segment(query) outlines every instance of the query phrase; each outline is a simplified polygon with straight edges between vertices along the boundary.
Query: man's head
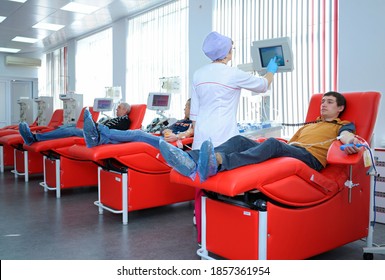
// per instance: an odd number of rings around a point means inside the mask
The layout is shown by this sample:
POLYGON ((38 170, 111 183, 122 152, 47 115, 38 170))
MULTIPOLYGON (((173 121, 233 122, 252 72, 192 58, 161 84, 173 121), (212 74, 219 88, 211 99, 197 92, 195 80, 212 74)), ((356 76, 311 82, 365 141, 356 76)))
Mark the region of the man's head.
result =
POLYGON ((127 103, 125 102, 123 102, 119 104, 116 110, 116 114, 118 118, 119 117, 129 114, 131 110, 131 106, 127 103))
POLYGON ((188 119, 190 118, 190 112, 191 102, 191 98, 189 98, 186 102, 184 110, 185 117, 183 118, 188 119))
POLYGON ((321 116, 326 120, 332 120, 338 117, 345 110, 346 104, 346 100, 344 96, 337 92, 331 91, 326 93, 325 93, 322 98, 321 105, 321 116))
POLYGON ((208 34, 203 43, 202 49, 206 56, 210 58, 213 61, 221 60, 227 57, 228 54, 231 53, 232 47, 232 40, 228 37, 222 35, 214 31, 208 34))

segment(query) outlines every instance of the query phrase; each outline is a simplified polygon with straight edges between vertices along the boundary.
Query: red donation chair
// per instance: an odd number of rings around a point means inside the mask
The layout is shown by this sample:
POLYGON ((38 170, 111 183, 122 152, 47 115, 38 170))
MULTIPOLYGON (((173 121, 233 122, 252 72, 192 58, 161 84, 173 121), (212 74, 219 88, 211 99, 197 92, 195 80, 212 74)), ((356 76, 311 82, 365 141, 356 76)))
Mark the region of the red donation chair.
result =
MULTIPOLYGON (((72 145, 79 145, 86 149, 84 138, 80 137, 70 137, 63 139, 56 139, 47 141, 43 141, 34 143, 30 146, 24 145, 25 149, 44 155, 43 159, 44 171, 44 181, 39 184, 43 186, 45 191, 52 190, 56 191, 56 197, 60 198, 62 189, 66 189, 82 187, 97 186, 98 184, 98 176, 97 165, 91 161, 75 158, 69 149, 72 145), (81 176, 76 176, 76 174, 81 174, 81 176)), ((131 109, 129 116, 131 122, 130 129, 136 129, 141 127, 147 106, 143 104, 135 104, 131 105, 131 109)), ((80 126, 82 129, 84 120, 82 116, 79 120, 81 122, 80 126)), ((97 117, 92 116, 95 121, 97 117)))
MULTIPOLYGON (((12 138, 12 144, 10 139, 9 144, 13 145, 15 149, 15 162, 14 164, 15 168, 13 171, 16 176, 23 175, 25 179, 25 183, 29 181, 29 175, 36 174, 43 174, 44 170, 43 161, 43 154, 31 147, 44 142, 50 142, 48 141, 37 142, 29 146, 25 144, 21 136, 18 136, 18 138, 12 138)), ((79 137, 69 137, 65 138, 57 139, 49 141, 57 141, 59 147, 63 147, 74 144, 79 137)), ((84 106, 76 123, 76 128, 83 128, 83 116, 85 107, 84 106)), ((99 115, 99 112, 94 112, 91 107, 90 109, 92 113, 93 119, 97 119, 99 115)), ((45 132, 50 130, 45 130, 45 132)))
MULTIPOLYGON (((118 214, 122 214, 122 224, 128 224, 128 213, 133 211, 172 204, 180 202, 190 201, 194 199, 194 188, 180 185, 170 182, 170 173, 171 169, 166 163, 160 154, 159 150, 149 144, 141 142, 127 142, 129 143, 111 144, 102 145, 91 148, 79 145, 69 147, 67 153, 82 160, 90 160, 98 165, 98 199, 94 204, 98 207, 100 215, 105 210, 118 214)), ((187 145, 192 143, 192 138, 185 138, 182 144, 187 145)))
MULTIPOLYGON (((17 175, 15 171, 16 167, 14 166, 16 153, 15 150, 17 148, 21 148, 24 142, 18 131, 18 126, 12 126, 12 129, 0 130, 0 170, 3 174, 5 166, 13 166, 15 167, 13 172, 17 175)), ((41 126, 37 125, 37 121, 30 126, 31 131, 40 132, 44 132, 52 130, 61 125, 63 121, 63 109, 56 109, 53 113, 49 123, 45 126, 41 126)))
MULTIPOLYGON (((203 189, 205 194, 202 198, 202 240, 202 246, 196 253, 203 258, 210 259, 219 256, 226 259, 305 259, 368 236, 370 192, 370 178, 367 174, 369 167, 365 167, 362 152, 355 155, 347 155, 339 149, 341 142, 336 140, 329 149, 327 166, 318 173, 299 160, 286 157, 271 159, 262 163, 245 166, 233 170, 221 172, 201 184, 198 177, 195 181, 181 175, 174 170, 171 173, 171 181, 177 184, 203 189)), ((356 126, 356 134, 370 143, 376 120, 380 97, 380 92, 354 92, 345 94, 347 106, 340 119, 352 121, 356 126)), ((313 121, 320 115, 321 94, 314 94, 310 101, 306 122, 313 121)))

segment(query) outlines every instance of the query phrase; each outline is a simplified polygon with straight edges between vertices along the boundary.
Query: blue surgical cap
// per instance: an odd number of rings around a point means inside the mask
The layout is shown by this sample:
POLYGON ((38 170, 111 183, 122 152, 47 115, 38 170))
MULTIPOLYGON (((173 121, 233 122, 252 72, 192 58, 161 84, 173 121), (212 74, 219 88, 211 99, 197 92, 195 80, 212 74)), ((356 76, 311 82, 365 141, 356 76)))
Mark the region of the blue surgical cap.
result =
POLYGON ((203 43, 202 49, 206 56, 210 58, 213 61, 225 58, 226 56, 229 52, 232 47, 232 40, 228 37, 222 35, 214 31, 208 34, 203 43))

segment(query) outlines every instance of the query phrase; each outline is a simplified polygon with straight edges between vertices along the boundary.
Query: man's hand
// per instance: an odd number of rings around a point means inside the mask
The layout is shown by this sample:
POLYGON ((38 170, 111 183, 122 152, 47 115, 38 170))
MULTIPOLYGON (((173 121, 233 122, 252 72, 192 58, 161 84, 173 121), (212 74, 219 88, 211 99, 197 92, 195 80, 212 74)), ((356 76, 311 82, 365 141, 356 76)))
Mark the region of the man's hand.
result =
POLYGON ((359 140, 360 139, 357 139, 353 133, 347 131, 343 131, 340 135, 340 141, 344 144, 355 144, 353 145, 347 145, 344 149, 345 153, 348 154, 354 154, 358 152, 363 148, 361 147, 357 147, 356 144, 361 144, 359 140))
POLYGON ((167 142, 174 142, 178 140, 177 135, 171 132, 168 132, 164 133, 164 140, 167 142))
POLYGON ((358 147, 355 145, 359 143, 355 143, 354 145, 349 145, 344 148, 344 150, 346 154, 354 154, 360 151, 363 148, 360 146, 358 147))

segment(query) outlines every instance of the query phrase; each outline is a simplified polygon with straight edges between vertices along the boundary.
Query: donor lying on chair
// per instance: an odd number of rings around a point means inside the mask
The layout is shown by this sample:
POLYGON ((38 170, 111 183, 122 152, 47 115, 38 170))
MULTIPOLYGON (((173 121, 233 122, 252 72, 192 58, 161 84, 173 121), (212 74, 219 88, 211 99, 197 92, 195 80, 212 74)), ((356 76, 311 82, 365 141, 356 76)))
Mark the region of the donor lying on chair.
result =
MULTIPOLYGON (((31 145, 35 142, 42 141, 64 138, 74 136, 83 137, 83 129, 87 128, 86 126, 82 129, 77 127, 71 126, 62 126, 54 130, 48 132, 42 133, 32 133, 29 127, 24 121, 19 124, 19 130, 22 137, 24 141, 27 145, 31 145)), ((127 103, 123 102, 118 105, 116 112, 117 117, 105 120, 99 123, 105 126, 112 129, 123 130, 128 130, 130 126, 130 120, 128 116, 131 110, 131 106, 127 103)), ((92 120, 92 116, 88 109, 86 108, 84 118, 92 120)))
MULTIPOLYGON (((232 138, 215 148, 209 139, 202 143, 201 150, 193 150, 185 152, 165 142, 161 143, 160 150, 164 158, 170 166, 183 175, 188 176, 194 179, 197 172, 202 183, 209 177, 215 175, 219 171, 231 170, 243 166, 262 162, 272 158, 285 157, 292 157, 300 160, 315 170, 319 171, 326 166, 326 159, 328 150, 333 141, 338 139, 344 144, 352 143, 357 145, 360 141, 354 136, 355 128, 354 124, 347 121, 342 121, 338 117, 344 110, 346 106, 346 100, 342 94, 335 92, 328 92, 323 95, 320 107, 320 115, 315 122, 307 124, 300 128, 290 140, 287 144, 272 137, 261 143, 256 142, 243 136, 236 136, 232 138)), ((350 154, 357 153, 360 148, 352 145, 346 148, 345 153, 350 154)))

